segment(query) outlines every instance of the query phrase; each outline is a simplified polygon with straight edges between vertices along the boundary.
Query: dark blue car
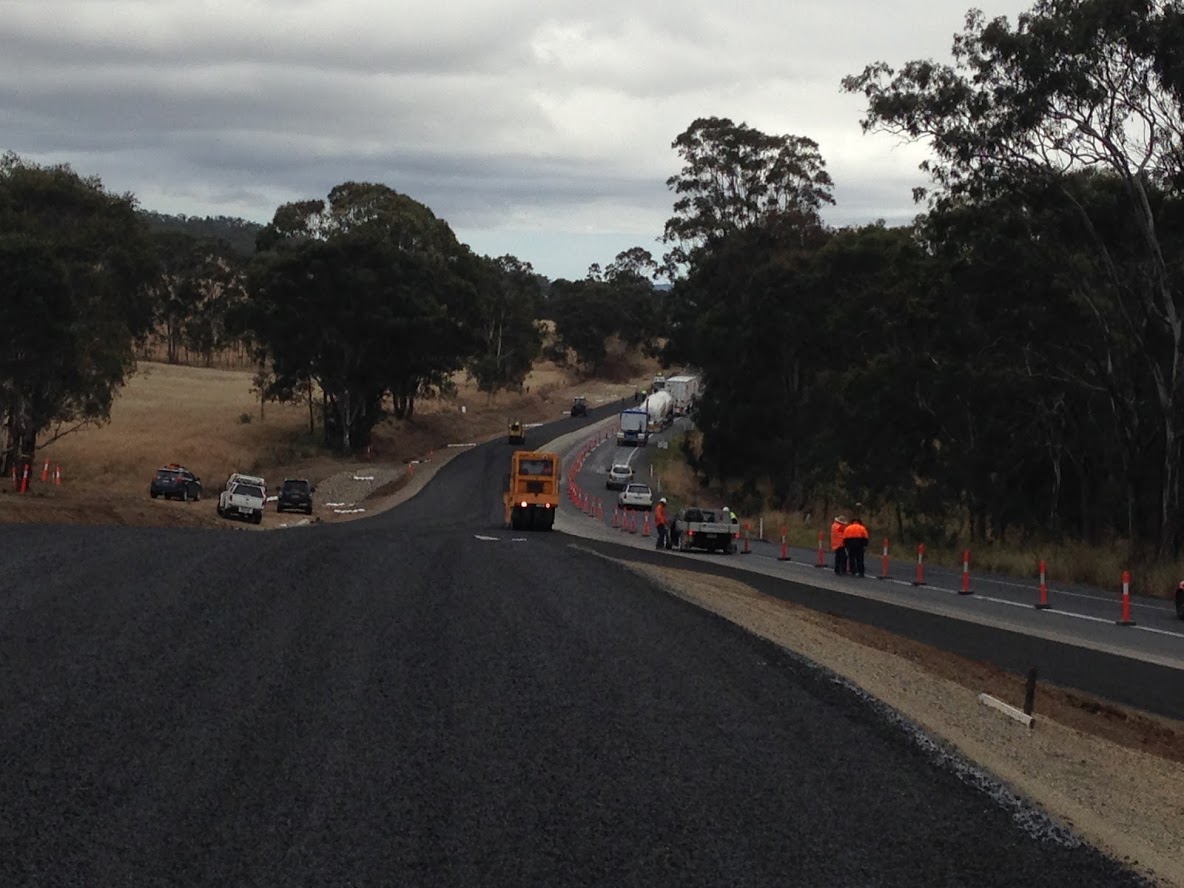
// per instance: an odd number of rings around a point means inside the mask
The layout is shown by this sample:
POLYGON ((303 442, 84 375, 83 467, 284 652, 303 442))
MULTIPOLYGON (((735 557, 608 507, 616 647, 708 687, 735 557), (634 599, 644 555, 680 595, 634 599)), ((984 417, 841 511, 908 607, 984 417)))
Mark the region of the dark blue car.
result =
POLYGON ((177 499, 185 501, 192 501, 201 500, 202 486, 199 478, 189 470, 177 464, 169 464, 158 469, 150 484, 150 496, 154 499, 162 496, 167 499, 177 499))

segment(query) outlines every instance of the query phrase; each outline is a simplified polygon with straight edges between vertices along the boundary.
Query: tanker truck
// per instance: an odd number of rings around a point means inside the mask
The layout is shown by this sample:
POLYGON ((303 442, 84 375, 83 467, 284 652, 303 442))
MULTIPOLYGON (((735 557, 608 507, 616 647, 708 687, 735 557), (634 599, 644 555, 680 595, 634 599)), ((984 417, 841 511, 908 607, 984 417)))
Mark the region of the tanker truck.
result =
POLYGON ((648 430, 650 434, 663 430, 669 426, 673 420, 673 414, 674 400, 668 391, 658 391, 648 396, 643 406, 648 415, 648 430))

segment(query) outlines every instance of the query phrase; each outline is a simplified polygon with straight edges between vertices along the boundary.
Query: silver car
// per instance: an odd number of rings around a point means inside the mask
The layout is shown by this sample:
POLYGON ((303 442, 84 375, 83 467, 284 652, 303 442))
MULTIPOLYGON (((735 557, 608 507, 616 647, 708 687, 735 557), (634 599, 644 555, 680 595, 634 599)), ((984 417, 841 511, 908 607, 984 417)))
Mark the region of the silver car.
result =
POLYGON ((634 477, 634 471, 630 466, 623 464, 614 464, 609 471, 606 480, 606 489, 613 490, 624 490, 634 477))

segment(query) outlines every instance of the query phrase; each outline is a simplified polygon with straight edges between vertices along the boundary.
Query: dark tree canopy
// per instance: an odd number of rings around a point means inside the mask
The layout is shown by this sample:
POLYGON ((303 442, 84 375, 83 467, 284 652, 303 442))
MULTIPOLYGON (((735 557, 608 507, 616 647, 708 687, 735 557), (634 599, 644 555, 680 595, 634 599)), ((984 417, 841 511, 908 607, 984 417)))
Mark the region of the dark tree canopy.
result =
POLYGON ((155 274, 154 258, 146 227, 137 215, 134 198, 108 193, 97 178, 82 178, 66 166, 40 167, 8 153, 0 162, 0 409, 5 435, 2 470, 7 472, 16 461, 30 460, 35 449, 78 427, 108 419, 113 396, 134 365, 134 343, 151 328, 153 307, 148 287, 155 274))

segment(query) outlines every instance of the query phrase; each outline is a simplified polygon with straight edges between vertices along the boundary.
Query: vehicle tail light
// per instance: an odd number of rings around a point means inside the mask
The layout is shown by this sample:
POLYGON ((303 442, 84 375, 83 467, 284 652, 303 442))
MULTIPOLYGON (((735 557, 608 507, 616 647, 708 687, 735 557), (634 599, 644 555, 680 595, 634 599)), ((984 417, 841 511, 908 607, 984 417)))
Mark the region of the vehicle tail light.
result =
POLYGON ((528 503, 526 501, 522 501, 520 504, 521 507, 527 507, 528 503))
POLYGON ((733 535, 735 539, 739 539, 740 535, 739 531, 736 531, 733 535))
POLYGON ((687 532, 689 537, 693 537, 696 533, 692 530, 688 530, 687 532))

